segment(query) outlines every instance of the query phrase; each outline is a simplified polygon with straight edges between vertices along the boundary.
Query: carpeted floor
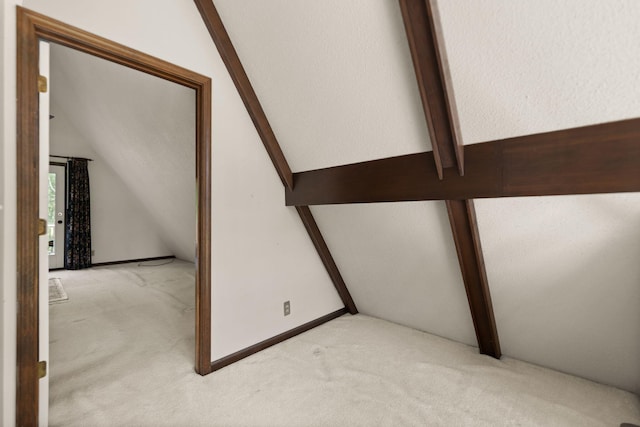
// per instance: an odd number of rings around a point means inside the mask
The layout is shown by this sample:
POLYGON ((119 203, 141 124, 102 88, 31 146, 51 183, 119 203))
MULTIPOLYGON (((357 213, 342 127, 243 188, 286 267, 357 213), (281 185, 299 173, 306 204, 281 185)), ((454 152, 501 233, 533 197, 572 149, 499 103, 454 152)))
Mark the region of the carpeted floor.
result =
POLYGON ((194 265, 178 261, 160 267, 138 267, 134 264, 97 268, 81 272, 55 272, 63 281, 70 301, 51 306, 50 419, 51 426, 424 426, 616 426, 623 422, 640 423, 640 398, 626 392, 510 359, 495 360, 478 354, 476 349, 371 317, 347 315, 205 377, 194 374, 194 265))

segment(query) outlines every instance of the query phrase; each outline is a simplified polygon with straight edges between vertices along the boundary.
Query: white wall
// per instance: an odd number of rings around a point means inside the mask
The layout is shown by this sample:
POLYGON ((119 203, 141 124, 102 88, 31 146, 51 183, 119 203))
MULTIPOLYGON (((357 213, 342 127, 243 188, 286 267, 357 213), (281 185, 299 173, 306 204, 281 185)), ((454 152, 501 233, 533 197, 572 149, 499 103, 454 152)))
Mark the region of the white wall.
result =
MULTIPOLYGON (((5 282, 4 271, 4 206, 5 202, 4 195, 4 173, 0 173, 0 274, 0 318, 4 327, 0 327, 0 352, 3 361, 0 365, 0 390, 2 390, 2 398, 0 398, 0 420, 4 425, 5 386, 4 377, 5 365, 4 361, 5 351, 5 345, 4 341, 5 331, 5 293, 4 286, 5 282)), ((5 4, 0 7, 0 22, 2 25, 2 38, 3 42, 0 42, 0 97, 3 101, 0 102, 0 131, 3 142, 5 138, 5 129, 4 125, 6 104, 4 93, 5 92, 4 75, 5 53, 5 34, 4 30, 5 26, 5 4)), ((4 144, 0 144, 0 163, 5 171, 4 156, 4 144)))
MULTIPOLYGON (((66 114, 54 104, 51 111, 55 118, 50 121, 51 138, 50 143, 50 153, 70 156, 91 158, 95 161, 88 163, 90 178, 91 206, 92 245, 95 254, 92 258, 92 263, 127 260, 174 255, 163 241, 163 232, 151 215, 134 195, 122 179, 77 131, 69 121, 66 114)), ((50 84, 52 97, 58 96, 54 79, 50 84)), ((64 161, 54 157, 52 161, 64 161)))
POLYGON ((385 319, 471 345, 477 345, 454 243, 451 236, 445 202, 412 202, 407 203, 390 203, 320 206, 312 207, 329 247, 357 305, 360 312, 385 319))
MULTIPOLYGON (((330 0, 318 2, 244 0, 216 0, 216 5, 293 170, 304 170, 428 150, 431 148, 399 5, 386 0, 330 0)), ((443 202, 312 207, 314 215, 358 308, 362 312, 474 345, 476 341, 445 209, 443 202)))
POLYGON ((399 8, 397 1, 381 0, 333 0, 311 1, 279 0, 216 0, 215 4, 287 158, 295 171, 306 170, 403 154, 432 150, 399 8))
POLYGON ((0 219, 0 236, 2 236, 0 266, 2 301, 0 314, 2 318, 1 334, 2 340, 1 348, 2 352, 0 375, 2 383, 0 423, 5 426, 12 426, 15 421, 15 414, 16 314, 16 277, 15 270, 16 260, 15 256, 16 240, 16 208, 15 204, 16 196, 15 180, 16 172, 15 144, 16 136, 15 91, 16 71, 15 50, 16 32, 15 5, 22 4, 22 0, 5 0, 0 6, 0 16, 2 20, 0 41, 2 66, 0 72, 0 78, 2 114, 0 121, 2 140, 0 151, 0 158, 2 163, 0 183, 2 187, 0 194, 0 219))
POLYGON ((211 77, 213 81, 213 221, 212 334, 214 359, 223 356, 341 308, 341 303, 294 209, 285 207, 283 189, 249 117, 193 3, 169 1, 119 1, 106 3, 75 0, 43 1, 30 0, 26 6, 66 22, 211 77), (291 300, 292 314, 284 319, 282 313, 282 302, 291 300))
MULTIPOLYGON (((215 0, 218 9, 294 171, 428 150, 429 142, 398 2, 385 0, 330 0, 310 3, 291 0, 215 0)), ((468 2, 438 0, 464 143, 471 143, 640 116, 640 56, 636 47, 640 34, 640 2, 629 0, 516 1, 492 0, 468 2)), ((592 217, 604 202, 596 197, 581 198, 578 204, 551 197, 542 202, 479 201, 478 215, 482 240, 488 245, 486 259, 504 353, 637 391, 638 367, 630 361, 640 359, 637 346, 640 324, 621 297, 638 303, 638 265, 616 263, 622 273, 612 267, 613 263, 592 262, 583 270, 583 242, 568 235, 554 235, 559 220, 588 212, 589 218, 575 221, 595 250, 609 247, 609 239, 621 238, 631 229, 604 226, 621 217, 628 218, 625 227, 631 227, 639 201, 634 197, 619 205, 611 195, 605 202, 615 204, 616 214, 592 217), (581 341, 591 329, 580 306, 570 304, 566 297, 584 276, 590 278, 579 296, 583 302, 598 300, 602 285, 617 289, 597 317, 601 323, 590 348, 581 341), (524 250, 557 245, 562 240, 566 253, 554 263, 530 260, 524 250), (544 224, 526 210, 540 212, 534 206, 550 206, 554 217, 544 224), (547 324, 551 303, 563 308, 563 316, 550 316, 555 322, 553 329, 547 324), (552 285, 560 292, 554 301, 538 298, 552 285), (514 248, 497 244, 504 239, 514 243, 514 248), (514 262, 507 270, 500 270, 506 259, 514 262), (615 278, 616 284, 598 281, 605 277, 615 278), (537 343, 540 336, 555 350, 537 343), (525 325, 527 333, 518 335, 518 325, 525 325), (529 298, 527 310, 516 310, 529 298), (515 252, 518 241, 524 252, 515 252)), ((442 203, 319 207, 312 209, 359 308, 364 312, 468 343, 474 342, 468 310, 442 203)), ((623 239, 623 247, 630 253, 637 253, 637 241, 623 239)))
MULTIPOLYGON (((501 344, 505 354, 640 393, 640 315, 637 309, 640 299, 639 230, 640 199, 637 194, 608 195, 477 201, 478 219, 501 344)), ((640 35, 640 3, 632 0, 601 1, 595 0, 508 2, 492 0, 483 2, 454 2, 438 1, 464 141, 470 143, 636 117, 640 117, 640 57, 636 46, 640 35)))
POLYGON ((638 309, 640 299, 640 193, 620 194, 478 200, 476 206, 486 265, 503 352, 507 355, 640 393, 640 313, 638 309))
POLYGON ((640 57, 637 53, 637 41, 640 36, 640 2, 632 0, 572 0, 560 2, 552 0, 508 2, 497 0, 488 0, 480 2, 461 2, 438 0, 443 31, 459 112, 464 143, 471 143, 624 119, 640 116, 640 99, 637 88, 640 77, 640 57))

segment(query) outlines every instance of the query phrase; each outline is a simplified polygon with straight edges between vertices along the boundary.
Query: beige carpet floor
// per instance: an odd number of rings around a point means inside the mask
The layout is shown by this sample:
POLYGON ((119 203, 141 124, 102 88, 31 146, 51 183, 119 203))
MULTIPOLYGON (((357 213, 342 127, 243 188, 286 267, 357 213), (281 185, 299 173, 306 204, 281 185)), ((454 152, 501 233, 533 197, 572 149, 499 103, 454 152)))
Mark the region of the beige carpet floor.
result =
POLYGON ((347 315, 203 378, 194 373, 194 265, 178 261, 160 267, 139 267, 134 263, 79 272, 54 272, 63 282, 70 300, 51 306, 50 419, 51 426, 616 426, 623 422, 640 423, 640 399, 633 394, 507 358, 498 361, 478 354, 477 349, 364 315, 347 315))

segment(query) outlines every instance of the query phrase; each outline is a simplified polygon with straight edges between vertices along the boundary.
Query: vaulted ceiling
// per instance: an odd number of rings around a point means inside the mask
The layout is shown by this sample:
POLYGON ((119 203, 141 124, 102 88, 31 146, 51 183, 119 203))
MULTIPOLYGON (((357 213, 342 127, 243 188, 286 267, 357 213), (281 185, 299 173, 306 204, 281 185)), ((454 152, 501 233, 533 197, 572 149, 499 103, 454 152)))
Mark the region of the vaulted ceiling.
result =
MULTIPOLYGON (((430 151, 432 146, 401 9, 396 0, 325 0, 319 3, 290 0, 214 0, 217 9, 285 157, 294 172, 430 151)), ((477 225, 501 348, 504 354, 638 392, 640 388, 640 267, 640 193, 491 199, 476 200, 477 225)), ((449 65, 449 87, 459 120, 459 138, 462 145, 592 124, 640 117, 640 99, 637 95, 640 65, 635 42, 640 36, 640 6, 633 1, 561 3, 546 0, 511 3, 489 0, 464 4, 438 1, 441 53, 449 65)), ((445 201, 312 206, 310 210, 359 311, 472 345, 477 343, 445 201)), ((100 110, 83 107, 70 94, 63 109, 87 122, 100 122, 100 110)), ((124 158, 115 150, 101 154, 117 163, 124 158)), ((133 176, 134 166, 128 165, 118 172, 133 176)), ((150 213, 158 209, 149 201, 150 213)), ((169 224, 169 217, 156 221, 169 224)), ((140 183, 140 195, 147 186, 140 183)))
MULTIPOLYGON (((309 5, 289 1, 239 2, 220 0, 214 2, 292 170, 299 171, 430 150, 438 136, 439 116, 449 114, 454 142, 468 144, 640 116, 638 97, 628 95, 637 80, 638 61, 629 35, 639 32, 630 16, 640 16, 640 7, 627 2, 606 5, 592 1, 589 7, 533 3, 504 6, 501 2, 479 2, 470 7, 441 2, 331 2, 309 5), (435 32, 438 63, 445 91, 440 106, 427 105, 426 120, 419 102, 432 103, 439 82, 430 82, 429 60, 425 60, 424 35, 435 32)), ((638 193, 572 197, 570 193, 637 191, 639 179, 636 138, 638 123, 591 129, 522 140, 522 145, 545 139, 550 142, 517 158, 504 154, 506 177, 543 165, 547 177, 534 176, 535 188, 517 194, 568 194, 562 197, 479 201, 478 227, 474 223, 473 205, 447 206, 458 250, 465 250, 460 234, 467 234, 467 250, 477 255, 461 255, 461 265, 482 257, 478 241, 490 248, 486 253, 488 285, 482 280, 483 266, 475 273, 480 283, 467 287, 467 294, 479 288, 473 322, 484 316, 491 327, 491 303, 481 299, 495 293, 497 329, 487 334, 499 336, 506 354, 637 391, 640 384, 640 342, 637 338, 640 316, 622 293, 638 302, 640 273, 632 260, 640 254, 637 230, 640 209, 638 193), (633 156, 623 167, 615 150, 607 160, 609 143, 633 156), (610 262, 587 262, 577 254, 588 255, 590 247, 610 262), (599 146, 573 145, 574 153, 565 151, 570 137, 574 142, 591 140, 599 146), (619 251, 602 250, 612 238, 620 243, 619 251), (555 159, 536 157, 537 150, 554 152, 555 159), (587 148, 592 150, 593 164, 581 158, 587 148), (576 238, 577 229, 590 236, 586 241, 576 238), (605 190, 598 186, 613 180, 618 184, 605 190), (600 206, 615 206, 602 216, 600 206), (544 190, 555 182, 562 190, 544 190), (614 354, 616 362, 602 363, 614 354), (598 312, 598 321, 587 314, 598 312)), ((312 209, 359 310, 473 344, 462 286, 443 201, 386 205, 324 206, 312 209)), ((291 205, 395 199, 367 197, 370 187, 382 188, 405 172, 400 164, 381 174, 365 165, 354 168, 352 175, 319 175, 313 189, 333 195, 326 199, 294 199, 304 174, 294 175, 291 205), (355 189, 352 198, 338 196, 346 187, 355 189)), ((434 153, 446 169, 457 164, 434 153)), ((466 169, 473 171, 479 157, 473 155, 466 169)), ((394 191, 413 184, 400 180, 394 191)), ((482 352, 500 355, 500 347, 482 352)))

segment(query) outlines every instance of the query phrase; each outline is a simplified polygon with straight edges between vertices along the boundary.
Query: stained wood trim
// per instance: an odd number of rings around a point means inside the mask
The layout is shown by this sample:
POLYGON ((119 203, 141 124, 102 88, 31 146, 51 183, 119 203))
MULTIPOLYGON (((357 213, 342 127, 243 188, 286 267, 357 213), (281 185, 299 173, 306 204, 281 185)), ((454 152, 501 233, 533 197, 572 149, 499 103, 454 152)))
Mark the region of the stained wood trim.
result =
POLYGON ((309 205, 382 202, 487 198, 633 192, 640 192, 640 119, 627 120, 468 145, 465 150, 465 176, 461 177, 456 172, 445 170, 445 180, 439 181, 431 152, 413 154, 293 174, 295 185, 294 191, 286 191, 286 205, 309 205))
MULTIPOLYGON (((272 162, 286 189, 293 190, 293 177, 291 171, 267 118, 255 93, 214 4, 211 0, 194 0, 214 42, 240 95, 272 162)), ((310 210, 298 207, 297 211, 331 279, 343 302, 351 314, 356 314, 357 310, 355 305, 320 232, 310 210)))
POLYGON ((211 370, 214 371, 220 369, 267 348, 287 340, 298 335, 339 317, 347 313, 347 308, 343 308, 332 313, 326 315, 288 331, 266 340, 215 361, 211 365, 211 370))
POLYGON ((212 166, 211 135, 212 121, 212 83, 210 78, 202 78, 200 87, 196 91, 196 180, 197 192, 196 247, 196 346, 195 371, 201 375, 210 374, 211 348, 211 304, 212 300, 211 287, 211 260, 212 254, 211 250, 212 228, 211 220, 212 188, 211 180, 212 166))
POLYGON ((211 80, 207 77, 150 56, 21 7, 17 7, 17 236, 17 289, 18 295, 17 340, 17 381, 16 424, 22 426, 37 426, 38 410, 38 242, 37 231, 38 209, 39 150, 37 77, 38 73, 38 39, 53 42, 139 70, 196 90, 196 176, 198 200, 197 218, 196 301, 196 370, 201 374, 210 373, 211 333, 210 309, 211 305, 210 280, 211 252, 210 248, 211 226, 211 80))
POLYGON ((448 95, 445 80, 449 76, 446 62, 438 47, 439 28, 436 24, 432 7, 428 0, 401 0, 399 1, 418 85, 426 121, 433 149, 437 173, 440 179, 444 178, 443 169, 457 166, 460 175, 464 175, 464 147, 458 139, 453 118, 455 113, 450 104, 454 99, 448 95))
POLYGON ((289 189, 293 189, 293 182, 292 173, 268 120, 247 75, 214 4, 211 0, 194 0, 194 1, 211 36, 251 118, 279 176, 283 184, 289 189))
POLYGON ((39 95, 37 87, 39 47, 36 32, 28 17, 18 9, 17 24, 17 86, 18 94, 17 115, 17 189, 18 193, 17 206, 17 305, 17 345, 16 426, 37 426, 39 382, 38 367, 39 356, 38 311, 39 307, 38 282, 39 278, 38 251, 39 242, 37 226, 39 215, 38 185, 39 167, 39 121, 39 95))
POLYGON ((454 238, 457 254, 468 299, 480 352, 496 358, 501 358, 501 352, 499 340, 486 273, 477 224, 474 205, 472 200, 447 200, 446 204, 451 227, 454 238))
MULTIPOLYGON (((139 263, 153 261, 171 259, 175 259, 175 256, 171 255, 172 256, 165 256, 145 258, 138 259, 122 260, 105 262, 97 263, 92 263, 91 267, 102 267, 106 266, 126 264, 133 263, 139 263)), ((48 272, 59 271, 63 271, 67 269, 63 268, 50 268, 48 272)))
MULTIPOLYGON (((107 266, 124 264, 133 263, 137 263, 155 261, 171 259, 175 259, 175 256, 172 255, 168 256, 163 256, 146 258, 126 260, 111 261, 107 262, 97 263, 92 263, 92 267, 100 267, 107 266)), ((51 268, 49 271, 53 271, 51 268)), ((57 269, 60 270, 65 270, 63 269, 57 269)))
POLYGON ((353 315, 358 313, 356 306, 349 292, 330 252, 323 237, 311 212, 309 206, 296 206, 296 209, 321 259, 330 277, 336 288, 340 297, 347 308, 349 313, 353 315))

